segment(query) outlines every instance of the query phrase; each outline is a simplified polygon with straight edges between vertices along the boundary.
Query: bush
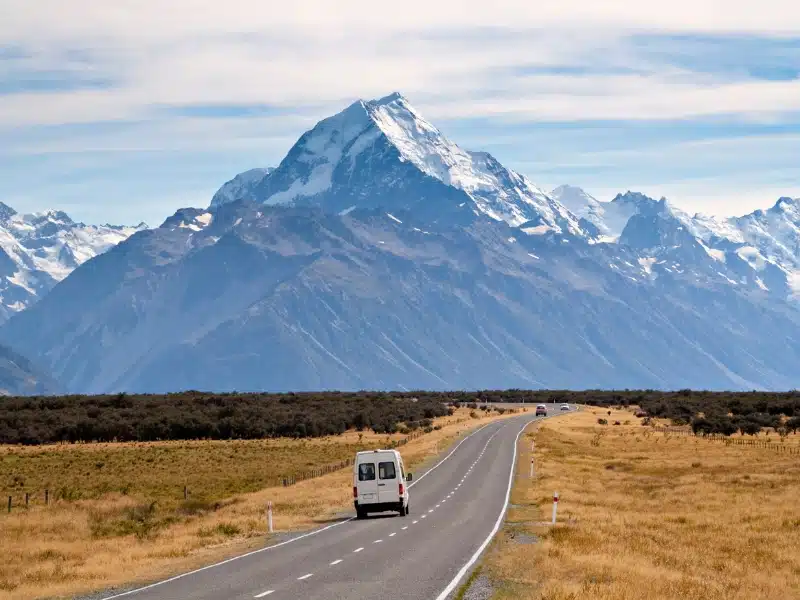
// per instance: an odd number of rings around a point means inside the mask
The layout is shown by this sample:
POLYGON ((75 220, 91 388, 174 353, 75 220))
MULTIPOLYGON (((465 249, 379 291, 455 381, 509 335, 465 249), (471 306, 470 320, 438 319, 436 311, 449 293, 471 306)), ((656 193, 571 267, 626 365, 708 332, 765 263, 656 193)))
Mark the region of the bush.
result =
POLYGON ((607 419, 603 418, 600 418, 596 421, 601 425, 607 425, 608 423, 607 419))
POLYGON ((305 438, 340 434, 351 428, 361 431, 371 429, 378 433, 395 433, 399 423, 422 423, 423 427, 430 426, 433 418, 447 415, 449 411, 440 396, 432 394, 413 400, 409 397, 379 393, 237 394, 205 394, 198 392, 185 392, 168 395, 128 395, 121 400, 119 396, 90 396, 7 398, 0 401, 0 443, 38 444, 60 442, 107 442, 206 439, 251 439, 281 437, 305 438))

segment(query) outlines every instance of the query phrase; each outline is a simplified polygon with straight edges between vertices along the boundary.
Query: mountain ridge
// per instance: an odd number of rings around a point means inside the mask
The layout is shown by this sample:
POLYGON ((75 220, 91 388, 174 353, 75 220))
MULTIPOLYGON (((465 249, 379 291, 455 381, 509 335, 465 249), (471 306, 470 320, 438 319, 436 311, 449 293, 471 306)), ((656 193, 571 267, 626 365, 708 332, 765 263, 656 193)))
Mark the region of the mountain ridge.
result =
POLYGON ((795 299, 791 248, 794 202, 783 201, 749 221, 727 223, 742 239, 716 236, 723 226, 691 217, 667 202, 629 191, 605 203, 571 189, 547 194, 485 153, 463 151, 417 113, 400 94, 355 103, 303 133, 275 169, 251 170, 226 182, 208 208, 181 208, 156 228, 141 231, 79 266, 44 298, 0 327, 0 339, 43 363, 74 392, 207 390, 434 389, 533 387, 568 388, 630 388, 785 389, 800 386, 800 310, 795 299), (567 192, 575 193, 572 213, 557 198, 567 192))
POLYGON ((32 305, 79 265, 125 239, 130 235, 147 227, 143 222, 134 227, 109 225, 95 226, 73 221, 64 211, 51 209, 25 214, 21 214, 7 204, 0 202, 0 323, 12 315, 32 305))

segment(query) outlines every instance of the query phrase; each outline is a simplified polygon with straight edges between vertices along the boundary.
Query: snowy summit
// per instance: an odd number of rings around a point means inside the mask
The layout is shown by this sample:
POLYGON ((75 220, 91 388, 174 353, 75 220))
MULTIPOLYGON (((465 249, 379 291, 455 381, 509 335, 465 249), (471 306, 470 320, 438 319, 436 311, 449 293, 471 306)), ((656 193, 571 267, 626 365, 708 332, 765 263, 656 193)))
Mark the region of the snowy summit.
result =
MULTIPOLYGON (((429 122, 398 92, 380 99, 369 101, 359 100, 338 114, 320 121, 314 128, 302 135, 277 168, 267 173, 254 185, 247 185, 252 192, 249 197, 268 204, 308 204, 319 205, 333 212, 380 206, 390 210, 409 210, 430 215, 463 212, 486 215, 514 226, 526 224, 535 232, 580 233, 578 219, 525 177, 503 166, 489 153, 463 150, 429 122)), ((212 200, 212 208, 234 199, 223 187, 212 200)), ((249 180, 251 172, 238 176, 249 180)))

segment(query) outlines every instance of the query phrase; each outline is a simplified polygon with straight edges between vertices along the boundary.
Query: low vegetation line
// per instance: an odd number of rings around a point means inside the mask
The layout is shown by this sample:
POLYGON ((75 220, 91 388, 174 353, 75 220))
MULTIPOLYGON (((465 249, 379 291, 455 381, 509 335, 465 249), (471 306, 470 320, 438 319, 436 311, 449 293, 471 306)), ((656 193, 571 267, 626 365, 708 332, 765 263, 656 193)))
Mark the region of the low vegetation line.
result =
POLYGON ((771 393, 763 392, 709 392, 687 390, 671 392, 644 390, 606 391, 513 390, 461 392, 333 392, 294 394, 211 394, 193 391, 164 395, 126 395, 3 398, 0 402, 0 443, 30 445, 65 442, 140 441, 209 439, 259 439, 267 437, 320 437, 341 433, 352 428, 367 428, 379 433, 394 433, 397 428, 405 427, 410 430, 423 426, 422 421, 444 415, 446 404, 479 405, 507 403, 571 403, 598 407, 636 406, 653 418, 668 419, 675 425, 690 425, 695 433, 731 435, 737 433, 756 434, 766 428, 789 433, 800 431, 800 392, 771 393))
POLYGON ((576 600, 583 597, 598 600, 759 600, 800 597, 800 553, 796 547, 800 529, 796 500, 800 492, 800 470, 794 453, 760 451, 776 442, 728 439, 725 443, 705 443, 701 436, 681 435, 651 427, 635 416, 640 407, 600 410, 590 408, 559 419, 549 420, 527 430, 520 447, 521 457, 505 526, 482 565, 495 590, 492 599, 576 600), (557 525, 550 525, 554 491, 559 492, 557 525), (532 440, 535 478, 529 476, 532 440), (620 425, 600 424, 601 419, 620 425))

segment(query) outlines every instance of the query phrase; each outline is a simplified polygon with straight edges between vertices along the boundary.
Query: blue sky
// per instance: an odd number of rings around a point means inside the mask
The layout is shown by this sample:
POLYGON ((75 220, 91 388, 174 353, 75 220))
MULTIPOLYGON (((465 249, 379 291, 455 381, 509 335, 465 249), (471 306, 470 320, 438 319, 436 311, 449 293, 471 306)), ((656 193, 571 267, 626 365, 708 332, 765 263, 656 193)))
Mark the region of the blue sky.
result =
POLYGON ((206 206, 217 187, 243 169, 277 164, 304 130, 358 98, 376 98, 398 90, 448 136, 465 148, 487 150, 546 189, 565 183, 581 186, 603 201, 626 189, 667 197, 687 211, 731 215, 769 206, 781 195, 800 196, 800 10, 793 3, 767 0, 758 3, 676 0, 659 8, 621 0, 602 4, 576 0, 534 4, 523 2, 437 4, 408 0, 399 11, 356 0, 334 7, 319 0, 298 0, 287 8, 240 0, 213 6, 198 0, 177 0, 166 5, 150 0, 114 3, 0 0, 5 17, 0 24, 0 199, 23 212, 57 207, 86 222, 157 224, 181 206, 206 206))

